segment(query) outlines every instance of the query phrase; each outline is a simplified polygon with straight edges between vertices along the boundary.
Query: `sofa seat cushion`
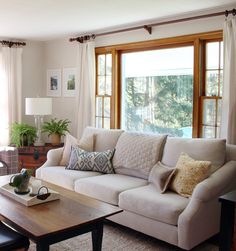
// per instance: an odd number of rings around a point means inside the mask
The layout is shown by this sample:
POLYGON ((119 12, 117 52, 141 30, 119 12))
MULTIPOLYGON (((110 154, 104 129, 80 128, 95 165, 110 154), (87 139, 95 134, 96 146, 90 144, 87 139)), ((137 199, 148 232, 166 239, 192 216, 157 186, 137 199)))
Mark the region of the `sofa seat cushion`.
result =
POLYGON ((98 172, 90 171, 82 171, 68 170, 61 166, 53 166, 51 167, 45 167, 41 168, 41 179, 45 180, 46 181, 63 187, 72 190, 74 190, 74 184, 75 180, 93 176, 97 176, 102 175, 98 172))
POLYGON ((142 179, 124 175, 116 174, 106 174, 96 177, 87 178, 78 180, 75 183, 75 191, 97 199, 114 205, 118 205, 118 202, 119 194, 124 191, 130 189, 137 187, 146 185, 147 184, 147 180, 142 179))
POLYGON ((192 139, 172 137, 168 137, 165 144, 163 152, 163 156, 161 162, 165 165, 175 167, 181 153, 182 152, 188 153, 187 154, 196 160, 205 161, 211 161, 211 173, 215 172, 219 168, 225 163, 226 151, 226 141, 223 139, 192 139))
POLYGON ((116 173, 133 176, 141 178, 148 179, 150 171, 160 158, 162 154, 163 148, 167 135, 155 134, 142 133, 130 132, 124 132, 120 137, 118 141, 116 146, 116 150, 113 159, 113 165, 116 173))
POLYGON ((149 184, 149 185, 137 188, 122 192, 119 196, 119 207, 123 209, 152 219, 169 224, 173 225, 177 225, 179 215, 183 212, 189 202, 189 199, 183 197, 175 193, 168 191, 166 193, 162 194, 157 190, 154 184, 149 184))

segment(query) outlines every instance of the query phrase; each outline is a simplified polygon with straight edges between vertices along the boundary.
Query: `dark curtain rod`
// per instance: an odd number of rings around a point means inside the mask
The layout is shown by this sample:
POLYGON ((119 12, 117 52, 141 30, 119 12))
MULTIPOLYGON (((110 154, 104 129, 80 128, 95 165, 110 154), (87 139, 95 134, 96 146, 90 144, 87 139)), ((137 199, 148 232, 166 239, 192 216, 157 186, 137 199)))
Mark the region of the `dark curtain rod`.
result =
POLYGON ((1 40, 0 42, 2 45, 10 47, 10 48, 15 45, 16 46, 24 46, 27 44, 24 42, 15 42, 11 41, 1 40))
POLYGON ((142 25, 134 27, 126 28, 118 30, 110 31, 96 34, 81 36, 74 38, 70 38, 69 41, 71 42, 76 41, 82 43, 86 41, 91 39, 95 39, 96 37, 114 34, 119 33, 141 29, 145 29, 149 34, 152 34, 152 27, 176 23, 183 22, 200 19, 224 15, 227 17, 230 13, 231 14, 234 16, 236 15, 236 9, 231 9, 233 10, 228 10, 220 12, 213 13, 196 16, 178 19, 177 19, 166 21, 155 23, 150 24, 146 25, 142 25))

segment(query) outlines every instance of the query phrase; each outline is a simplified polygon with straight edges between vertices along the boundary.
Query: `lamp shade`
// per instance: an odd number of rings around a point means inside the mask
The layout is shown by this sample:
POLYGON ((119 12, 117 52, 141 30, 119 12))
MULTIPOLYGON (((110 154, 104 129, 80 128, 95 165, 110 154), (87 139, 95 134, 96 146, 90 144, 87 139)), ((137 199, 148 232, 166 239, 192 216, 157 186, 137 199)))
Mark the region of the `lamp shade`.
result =
POLYGON ((28 115, 51 115, 52 113, 52 99, 50 98, 26 98, 25 101, 25 114, 28 115))

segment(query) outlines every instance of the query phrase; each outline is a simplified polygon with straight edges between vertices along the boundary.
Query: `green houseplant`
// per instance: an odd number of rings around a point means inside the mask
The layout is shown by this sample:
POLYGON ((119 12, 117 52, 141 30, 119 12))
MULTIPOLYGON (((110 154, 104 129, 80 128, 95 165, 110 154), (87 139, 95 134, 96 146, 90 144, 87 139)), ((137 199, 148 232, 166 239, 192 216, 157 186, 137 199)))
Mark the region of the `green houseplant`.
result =
POLYGON ((48 133, 49 134, 47 135, 51 137, 51 144, 54 145, 59 145, 61 141, 61 137, 62 135, 64 136, 66 132, 70 132, 69 131, 68 127, 70 122, 68 119, 60 120, 56 119, 58 118, 53 118, 48 122, 44 122, 44 123, 42 127, 42 132, 48 133))
POLYGON ((11 143, 18 147, 23 146, 28 146, 34 143, 35 140, 37 136, 36 132, 36 128, 27 124, 14 122, 11 126, 11 131, 10 135, 11 139, 11 143))

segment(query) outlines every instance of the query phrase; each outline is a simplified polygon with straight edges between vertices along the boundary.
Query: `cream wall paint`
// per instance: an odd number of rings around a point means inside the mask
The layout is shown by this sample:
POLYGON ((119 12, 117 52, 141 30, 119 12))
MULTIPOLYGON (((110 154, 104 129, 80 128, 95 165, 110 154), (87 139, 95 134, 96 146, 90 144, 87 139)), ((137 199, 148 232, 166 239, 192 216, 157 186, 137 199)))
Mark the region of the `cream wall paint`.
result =
MULTIPOLYGON (((44 46, 45 54, 45 62, 43 71, 44 81, 44 95, 46 95, 47 85, 47 69, 61 69, 61 78, 63 82, 63 68, 74 68, 76 65, 77 51, 76 47, 77 47, 76 43, 70 43, 68 39, 62 39, 64 40, 59 40, 46 42, 44 46)), ((74 135, 76 135, 76 127, 75 116, 76 118, 75 109, 75 97, 53 97, 53 117, 60 119, 64 119, 66 118, 73 122, 70 125, 70 132, 74 135)))
MULTIPOLYGON (((44 92, 44 85, 43 87, 44 81, 43 77, 44 67, 44 63, 45 59, 44 52, 44 42, 37 42, 27 41, 26 46, 23 47, 22 62, 22 121, 33 125, 34 123, 34 118, 31 116, 26 116, 25 113, 25 97, 31 97, 42 96, 44 92)), ((6 39, 7 38, 3 38, 3 40, 6 39)))
MULTIPOLYGON (((222 29, 224 20, 224 17, 218 17, 205 19, 188 22, 174 24, 156 27, 153 28, 153 34, 149 35, 145 30, 138 30, 140 31, 122 33, 108 36, 99 37, 95 39, 95 45, 96 47, 140 41, 142 41, 177 36, 202 32, 218 30, 222 29)), ((69 42, 67 38, 62 40, 56 40, 45 42, 45 56, 44 79, 44 85, 45 89, 44 92, 46 95, 46 69, 63 69, 63 67, 74 67, 76 64, 77 51, 76 46, 76 42, 69 42)), ((75 98, 67 98, 53 98, 53 116, 60 118, 67 118, 72 121, 71 127, 71 131, 72 135, 76 136, 75 105, 75 98)))
POLYGON ((216 17, 197 20, 186 22, 172 24, 168 25, 158 26, 153 27, 151 35, 148 34, 146 30, 142 29, 134 32, 127 32, 106 36, 97 37, 95 40, 96 44, 96 47, 98 47, 115 44, 129 43, 133 42, 150 40, 163 38, 179 36, 189 34, 199 33, 203 32, 219 30, 223 29, 224 16, 219 16, 221 17, 216 17))
POLYGON ((43 79, 44 59, 45 61, 44 53, 43 42, 35 42, 27 41, 26 45, 23 49, 22 64, 22 84, 23 88, 22 93, 22 121, 26 123, 28 123, 34 125, 34 120, 33 116, 29 116, 25 115, 25 97, 31 97, 42 96, 44 91, 43 83, 44 83, 43 79))

